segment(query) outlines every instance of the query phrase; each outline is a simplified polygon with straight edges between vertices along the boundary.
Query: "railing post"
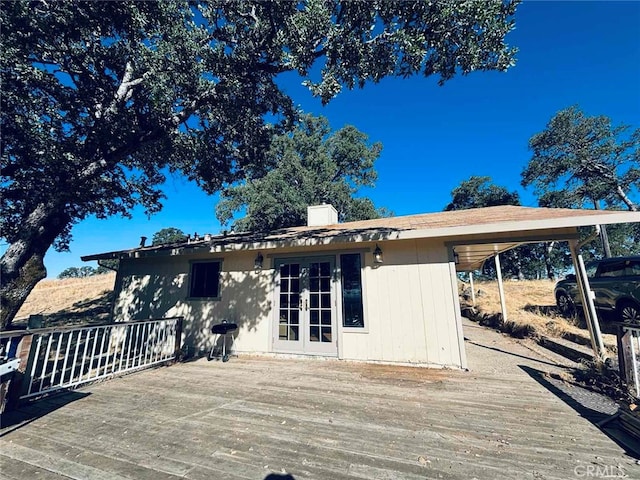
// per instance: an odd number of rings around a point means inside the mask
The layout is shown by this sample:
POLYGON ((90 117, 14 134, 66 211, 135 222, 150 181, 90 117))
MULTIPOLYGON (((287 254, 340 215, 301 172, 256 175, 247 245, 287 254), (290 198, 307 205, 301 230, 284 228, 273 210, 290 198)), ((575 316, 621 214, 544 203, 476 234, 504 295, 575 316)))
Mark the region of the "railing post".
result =
POLYGON ((24 362, 24 375, 20 387, 20 396, 28 394, 34 379, 34 374, 35 376, 34 367, 38 360, 38 352, 40 348, 40 342, 38 341, 34 342, 34 335, 32 334, 22 340, 27 342, 24 342, 20 351, 20 361, 21 367, 23 363, 22 361, 23 355, 26 355, 26 362, 24 362))
POLYGON ((174 361, 178 361, 180 356, 181 350, 181 345, 182 333, 184 317, 178 317, 176 323, 175 343, 174 356, 174 361))
POLYGON ((621 387, 624 388, 628 385, 627 370, 625 354, 624 350, 625 348, 623 338, 625 334, 625 330, 623 325, 617 325, 616 332, 617 348, 618 360, 619 372, 621 387))
POLYGON ((9 338, 7 348, 10 349, 9 345, 14 341, 15 349, 14 356, 20 359, 20 363, 9 382, 3 383, 3 388, 6 388, 5 395, 3 398, 4 402, 0 409, 1 414, 2 408, 11 409, 17 404, 20 396, 28 387, 30 377, 28 375, 30 364, 31 353, 34 347, 32 344, 33 335, 27 333, 19 337, 9 338))
POLYGON ((623 326, 620 327, 621 335, 619 335, 619 341, 620 375, 622 380, 626 383, 626 387, 631 391, 636 398, 640 398, 640 375, 637 354, 637 347, 633 344, 638 342, 638 334, 640 334, 640 329, 635 329, 631 327, 623 326))

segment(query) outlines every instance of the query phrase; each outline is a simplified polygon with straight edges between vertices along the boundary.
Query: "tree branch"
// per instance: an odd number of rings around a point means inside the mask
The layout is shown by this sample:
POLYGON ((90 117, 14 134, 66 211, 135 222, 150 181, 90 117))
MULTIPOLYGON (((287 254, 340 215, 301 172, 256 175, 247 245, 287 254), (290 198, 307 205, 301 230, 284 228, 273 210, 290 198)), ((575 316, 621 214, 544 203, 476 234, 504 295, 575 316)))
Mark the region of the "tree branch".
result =
POLYGON ((104 117, 108 118, 117 113, 118 107, 120 104, 126 102, 131 96, 133 87, 142 83, 147 75, 145 72, 142 77, 132 80, 131 78, 133 74, 133 67, 130 61, 127 61, 122 80, 117 90, 111 103, 106 109, 102 109, 101 105, 96 106, 97 110, 95 114, 95 118, 100 119, 104 117))

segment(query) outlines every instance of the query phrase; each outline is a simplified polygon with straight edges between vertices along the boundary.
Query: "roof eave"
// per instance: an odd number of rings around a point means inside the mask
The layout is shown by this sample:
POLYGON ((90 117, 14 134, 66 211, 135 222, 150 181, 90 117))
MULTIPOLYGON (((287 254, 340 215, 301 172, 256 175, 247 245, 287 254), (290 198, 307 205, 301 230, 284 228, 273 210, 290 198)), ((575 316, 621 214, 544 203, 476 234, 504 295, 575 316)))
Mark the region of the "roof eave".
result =
POLYGON ((84 261, 110 259, 182 255, 187 253, 217 253, 233 251, 270 250, 281 248, 312 247, 356 242, 360 243, 425 238, 446 238, 465 237, 490 234, 502 234, 512 232, 539 231, 557 229, 568 229, 573 231, 578 227, 636 222, 640 222, 640 212, 619 212, 603 211, 592 215, 577 215, 573 217, 563 217, 531 220, 521 220, 449 227, 409 229, 385 228, 360 229, 356 231, 324 230, 322 236, 293 237, 258 241, 240 241, 233 243, 214 238, 211 242, 158 248, 141 248, 110 252, 80 257, 84 261))

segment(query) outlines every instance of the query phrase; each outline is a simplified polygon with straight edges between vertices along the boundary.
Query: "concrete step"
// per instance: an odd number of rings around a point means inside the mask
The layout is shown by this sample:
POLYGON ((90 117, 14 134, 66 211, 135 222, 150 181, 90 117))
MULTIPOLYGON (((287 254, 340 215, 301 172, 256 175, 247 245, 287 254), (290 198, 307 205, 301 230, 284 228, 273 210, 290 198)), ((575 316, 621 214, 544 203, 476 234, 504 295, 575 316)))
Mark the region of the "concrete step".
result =
POLYGON ((593 353, 591 349, 587 347, 565 339, 542 336, 538 341, 541 346, 565 357, 575 362, 588 361, 593 361, 593 353))

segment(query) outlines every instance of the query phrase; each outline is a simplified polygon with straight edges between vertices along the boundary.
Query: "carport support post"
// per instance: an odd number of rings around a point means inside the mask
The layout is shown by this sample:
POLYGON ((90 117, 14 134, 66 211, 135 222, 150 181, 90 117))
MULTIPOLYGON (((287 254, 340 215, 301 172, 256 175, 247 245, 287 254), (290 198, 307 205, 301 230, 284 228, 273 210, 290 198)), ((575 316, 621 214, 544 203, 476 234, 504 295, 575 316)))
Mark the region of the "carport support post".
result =
POLYGON ((503 322, 507 322, 507 313, 505 296, 504 292, 502 274, 501 269, 501 265, 498 252, 494 257, 499 292, 501 307, 502 312, 503 322))
POLYGON ((475 306, 476 304, 475 292, 474 285, 473 276, 473 272, 470 271, 469 273, 469 277, 471 293, 472 305, 475 306))
POLYGON ((570 240, 569 245, 576 275, 577 286, 581 297, 584 313, 591 339, 592 346, 596 360, 601 361, 604 359, 604 347, 597 314, 593 300, 593 298, 582 256, 578 251, 579 247, 577 240, 570 240))

